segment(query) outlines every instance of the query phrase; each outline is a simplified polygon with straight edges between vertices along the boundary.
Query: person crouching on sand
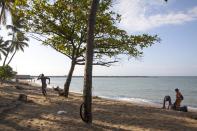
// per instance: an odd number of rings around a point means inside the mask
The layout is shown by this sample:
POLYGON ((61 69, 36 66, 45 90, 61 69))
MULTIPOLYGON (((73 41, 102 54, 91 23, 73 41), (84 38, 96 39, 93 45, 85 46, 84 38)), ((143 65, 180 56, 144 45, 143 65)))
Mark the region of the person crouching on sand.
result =
POLYGON ((174 104, 175 109, 178 110, 180 109, 180 106, 183 99, 183 95, 181 93, 178 88, 175 89, 176 95, 176 100, 174 104))
POLYGON ((168 108, 166 109, 171 109, 172 104, 171 99, 172 98, 168 95, 164 97, 163 103, 163 107, 161 108, 165 109, 166 107, 165 106, 167 101, 168 103, 168 108))
POLYGON ((42 92, 45 97, 47 95, 46 90, 47 86, 46 81, 48 78, 49 82, 48 84, 50 84, 50 78, 49 77, 45 77, 44 74, 42 74, 38 76, 37 80, 41 79, 42 87, 42 92))

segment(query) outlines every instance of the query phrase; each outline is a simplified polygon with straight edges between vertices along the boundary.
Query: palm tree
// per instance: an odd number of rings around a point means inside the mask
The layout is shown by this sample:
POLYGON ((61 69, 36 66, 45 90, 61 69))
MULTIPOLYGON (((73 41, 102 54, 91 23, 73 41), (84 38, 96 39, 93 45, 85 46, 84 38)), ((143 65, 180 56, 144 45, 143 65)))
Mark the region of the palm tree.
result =
POLYGON ((7 45, 3 40, 1 36, 0 41, 0 61, 2 58, 1 54, 6 55, 7 47, 7 45))
MULTIPOLYGON (((13 42, 16 36, 15 36, 17 32, 21 32, 20 31, 17 27, 19 25, 19 21, 18 24, 16 20, 12 18, 13 20, 13 25, 8 25, 6 26, 7 30, 11 29, 12 31, 12 33, 7 34, 12 36, 12 40, 7 40, 6 42, 8 46, 9 44, 9 47, 5 56, 4 62, 3 63, 3 67, 5 64, 9 54, 14 51, 12 47, 13 46, 12 42, 13 42), (15 25, 16 22, 16 27, 15 25)), ((15 16, 14 18, 16 18, 15 16)))
POLYGON ((12 21, 13 25, 7 25, 6 27, 9 31, 9 29, 13 32, 8 34, 12 36, 12 40, 8 40, 6 41, 9 46, 9 47, 6 54, 3 64, 3 67, 6 63, 6 61, 10 53, 14 53, 13 54, 11 58, 7 64, 9 64, 18 50, 20 50, 24 51, 23 47, 28 46, 28 44, 23 41, 28 41, 28 39, 23 32, 22 29, 24 26, 24 19, 22 17, 18 17, 18 13, 13 13, 12 16, 12 21))
POLYGON ((6 24, 6 20, 7 16, 6 15, 6 11, 11 11, 11 10, 13 6, 13 2, 14 4, 15 0, 0 0, 0 5, 1 9, 0 16, 0 24, 4 23, 3 24, 5 25, 6 24))
POLYGON ((7 25, 6 27, 7 29, 11 29, 12 31, 12 33, 7 34, 12 36, 12 40, 7 40, 5 43, 10 46, 9 47, 7 50, 3 64, 4 67, 6 63, 6 61, 10 53, 14 51, 14 47, 13 49, 14 44, 11 43, 14 41, 16 33, 21 31, 16 27, 12 25, 7 25))
POLYGON ((13 51, 13 53, 10 59, 7 64, 8 65, 9 65, 15 55, 17 51, 21 51, 20 50, 24 52, 24 47, 28 47, 28 44, 24 41, 28 41, 29 40, 25 35, 25 34, 21 32, 17 32, 16 34, 16 38, 15 36, 13 40, 12 39, 12 44, 10 45, 10 49, 8 50, 13 51))

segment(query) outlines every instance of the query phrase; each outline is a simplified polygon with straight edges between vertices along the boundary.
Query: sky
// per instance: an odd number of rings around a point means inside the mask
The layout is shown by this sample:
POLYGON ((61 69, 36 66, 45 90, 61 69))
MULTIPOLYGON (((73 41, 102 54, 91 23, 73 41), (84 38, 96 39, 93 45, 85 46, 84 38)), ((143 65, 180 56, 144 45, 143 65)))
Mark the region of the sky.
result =
MULTIPOLYGON (((154 45, 144 50, 143 58, 127 60, 127 56, 122 56, 122 60, 118 63, 110 67, 94 66, 93 69, 93 75, 98 76, 197 76, 197 58, 196 60, 197 52, 197 0, 170 0, 166 3, 164 0, 116 0, 113 5, 112 9, 122 15, 122 20, 117 26, 122 29, 126 30, 130 34, 140 34, 147 33, 153 35, 157 34, 161 38, 161 42, 154 45)), ((41 45, 41 43, 35 40, 30 39, 28 48, 25 48, 24 52, 18 52, 11 63, 11 66, 20 74, 38 75, 42 73, 46 75, 67 75, 70 67, 70 60, 65 56, 55 51, 50 47, 41 45)), ((74 73, 77 76, 83 76, 84 72, 84 66, 76 66, 74 73)), ((0 31, 2 37, 6 33, 4 32, 0 31)))

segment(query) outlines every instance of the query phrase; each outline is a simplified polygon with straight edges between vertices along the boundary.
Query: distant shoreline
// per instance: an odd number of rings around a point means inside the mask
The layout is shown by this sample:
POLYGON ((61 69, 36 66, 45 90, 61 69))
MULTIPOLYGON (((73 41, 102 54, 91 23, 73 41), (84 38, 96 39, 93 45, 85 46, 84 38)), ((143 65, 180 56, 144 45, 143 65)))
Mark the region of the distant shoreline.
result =
MULTIPOLYGON (((115 77, 118 78, 116 77, 123 78, 150 78, 163 77, 197 77, 197 76, 92 76, 95 77, 106 77, 104 78, 109 77, 115 77)), ((54 75, 48 75, 50 76, 46 75, 49 77, 68 77, 66 76, 60 76, 56 75, 58 76, 54 75)), ((85 77, 83 76, 71 76, 74 77, 85 77)), ((33 77, 39 77, 37 76, 30 76, 33 77)))

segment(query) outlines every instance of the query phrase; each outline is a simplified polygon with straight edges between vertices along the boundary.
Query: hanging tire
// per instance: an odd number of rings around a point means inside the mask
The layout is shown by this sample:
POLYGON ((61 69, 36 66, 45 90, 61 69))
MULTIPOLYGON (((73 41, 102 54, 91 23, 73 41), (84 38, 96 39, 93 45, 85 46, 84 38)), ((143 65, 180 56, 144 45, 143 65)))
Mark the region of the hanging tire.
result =
POLYGON ((80 116, 83 121, 87 123, 88 122, 84 115, 85 113, 84 108, 85 110, 84 105, 84 103, 82 103, 80 107, 80 116))

